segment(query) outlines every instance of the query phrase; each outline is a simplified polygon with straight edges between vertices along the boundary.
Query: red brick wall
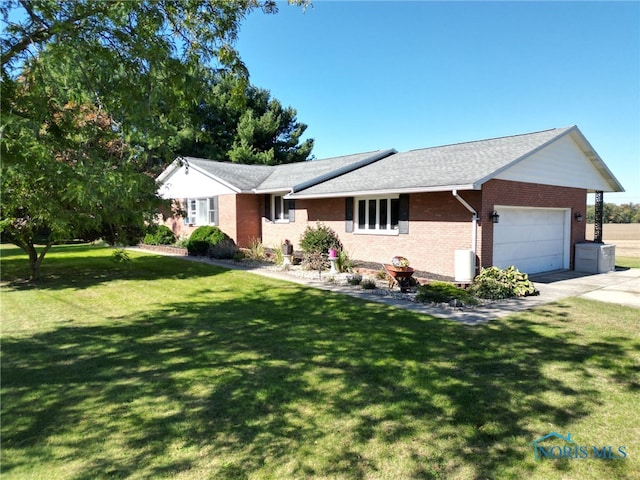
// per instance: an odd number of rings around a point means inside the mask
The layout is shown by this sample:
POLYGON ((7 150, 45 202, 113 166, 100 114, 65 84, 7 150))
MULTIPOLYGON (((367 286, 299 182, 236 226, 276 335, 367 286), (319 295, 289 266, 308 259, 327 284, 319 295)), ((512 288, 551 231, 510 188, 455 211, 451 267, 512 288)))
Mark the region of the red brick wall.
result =
POLYGON ((261 239, 261 217, 265 209, 261 207, 260 196, 252 194, 238 194, 235 197, 236 233, 235 240, 240 247, 248 247, 252 239, 261 239))
POLYGON ((504 205, 528 207, 571 208, 570 268, 573 268, 574 249, 575 243, 584 241, 586 226, 585 222, 577 223, 574 218, 575 213, 579 212, 586 218, 586 197, 587 191, 583 189, 553 186, 501 180, 491 180, 482 187, 482 206, 479 214, 482 224, 478 253, 481 267, 487 267, 492 265, 493 244, 493 224, 488 218, 496 205, 504 205))
MULTIPOLYGON (((308 225, 315 225, 318 220, 334 229, 349 255, 355 259, 383 263, 388 263, 394 255, 406 256, 414 268, 438 274, 454 276, 454 251, 458 249, 472 249, 472 230, 471 213, 449 192, 411 194, 409 202, 410 214, 409 234, 391 235, 372 235, 345 232, 345 198, 330 199, 296 200, 295 221, 287 223, 274 223, 264 218, 264 196, 247 194, 235 195, 223 195, 219 197, 219 217, 221 229, 244 247, 254 238, 261 238, 265 247, 276 247, 286 239, 290 240, 298 251, 300 238, 308 225)), ((484 185, 482 191, 462 191, 457 193, 478 212, 480 221, 478 226, 476 251, 480 266, 486 267, 492 265, 493 235, 493 225, 488 218, 497 205, 530 207, 571 208, 571 265, 573 265, 573 246, 585 238, 585 222, 577 223, 574 219, 574 214, 580 211, 586 217, 586 190, 499 180, 491 180, 484 185)), ((180 217, 165 222, 177 232, 190 233, 194 227, 185 227, 180 217)))
MULTIPOLYGON (((315 225, 318 220, 329 226, 336 232, 348 254, 355 259, 388 264, 393 256, 400 255, 407 257, 414 268, 444 275, 454 276, 454 249, 471 249, 471 213, 452 196, 451 192, 439 193, 411 194, 409 203, 410 213, 409 234, 391 235, 384 235, 349 233, 345 231, 345 198, 332 199, 296 200, 295 222, 282 224, 267 222, 263 222, 263 243, 267 246, 277 245, 286 238, 294 243, 294 248, 298 249, 300 237, 308 225, 315 225)), ((469 203, 480 203, 480 192, 467 192, 459 194, 469 203)))

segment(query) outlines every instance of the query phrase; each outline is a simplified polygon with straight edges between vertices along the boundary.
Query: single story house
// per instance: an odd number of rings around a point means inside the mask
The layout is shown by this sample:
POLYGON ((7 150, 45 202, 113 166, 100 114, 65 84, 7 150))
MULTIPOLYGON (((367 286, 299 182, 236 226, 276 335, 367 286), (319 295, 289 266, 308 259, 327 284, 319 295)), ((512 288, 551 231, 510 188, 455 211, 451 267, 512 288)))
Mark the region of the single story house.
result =
POLYGON ((456 251, 469 251, 476 267, 516 265, 521 271, 530 273, 573 268, 574 245, 584 240, 587 192, 621 192, 623 188, 577 127, 572 126, 518 135, 401 152, 391 149, 277 166, 244 165, 197 158, 177 158, 158 178, 160 196, 174 200, 174 215, 167 215, 166 223, 179 235, 185 235, 200 225, 217 225, 242 247, 257 238, 266 246, 276 246, 288 238, 295 246, 307 226, 322 222, 335 230, 351 258, 387 264, 394 255, 406 256, 415 269, 454 277, 456 251), (180 209, 186 212, 186 217, 175 215, 180 209))

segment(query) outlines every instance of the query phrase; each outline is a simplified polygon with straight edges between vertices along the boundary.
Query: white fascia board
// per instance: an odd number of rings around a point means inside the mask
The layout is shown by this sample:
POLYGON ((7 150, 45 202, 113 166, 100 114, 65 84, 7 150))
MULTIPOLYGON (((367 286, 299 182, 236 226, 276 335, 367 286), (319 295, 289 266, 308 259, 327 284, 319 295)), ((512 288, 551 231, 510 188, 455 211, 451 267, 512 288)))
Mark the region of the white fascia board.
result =
POLYGON ((250 193, 259 194, 269 194, 278 193, 291 192, 291 188, 284 188, 286 189, 280 188, 275 188, 273 189, 252 189, 250 193))
POLYGON ((180 168, 180 163, 182 159, 181 157, 178 157, 161 172, 156 179, 156 183, 162 183, 178 168, 180 168))
POLYGON ((373 196, 380 196, 396 194, 416 193, 449 192, 453 190, 479 190, 480 188, 476 187, 472 184, 466 184, 464 185, 450 185, 426 187, 418 187, 399 189, 393 189, 371 190, 343 192, 319 194, 290 193, 283 198, 298 199, 309 199, 332 198, 352 197, 373 196))
POLYGON ((618 180, 613 174, 602 159, 579 129, 575 126, 575 130, 573 129, 569 132, 573 138, 583 151, 585 155, 594 165, 594 166, 608 182, 612 188, 611 192, 625 192, 624 188, 618 180))

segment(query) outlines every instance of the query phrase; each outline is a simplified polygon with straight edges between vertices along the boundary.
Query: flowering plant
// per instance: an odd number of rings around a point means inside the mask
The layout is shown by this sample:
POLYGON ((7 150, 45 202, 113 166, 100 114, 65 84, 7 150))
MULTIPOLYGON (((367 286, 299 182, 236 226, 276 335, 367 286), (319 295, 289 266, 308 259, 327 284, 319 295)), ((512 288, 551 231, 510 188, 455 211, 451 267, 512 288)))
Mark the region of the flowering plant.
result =
POLYGON ((396 267, 408 267, 409 265, 409 261, 407 258, 400 256, 394 256, 391 261, 392 265, 396 267))

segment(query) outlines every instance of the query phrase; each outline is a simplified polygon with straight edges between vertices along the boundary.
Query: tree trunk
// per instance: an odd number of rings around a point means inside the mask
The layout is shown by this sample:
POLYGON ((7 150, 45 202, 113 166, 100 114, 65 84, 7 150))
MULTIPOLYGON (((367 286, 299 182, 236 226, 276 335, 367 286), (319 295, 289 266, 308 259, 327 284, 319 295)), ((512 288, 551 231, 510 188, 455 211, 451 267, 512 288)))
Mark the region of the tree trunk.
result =
POLYGON ((18 245, 25 250, 29 257, 30 280, 37 280, 40 276, 40 267, 43 260, 47 252, 51 248, 52 244, 48 244, 44 246, 39 255, 35 247, 31 242, 27 244, 22 245, 18 245))

